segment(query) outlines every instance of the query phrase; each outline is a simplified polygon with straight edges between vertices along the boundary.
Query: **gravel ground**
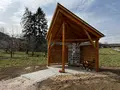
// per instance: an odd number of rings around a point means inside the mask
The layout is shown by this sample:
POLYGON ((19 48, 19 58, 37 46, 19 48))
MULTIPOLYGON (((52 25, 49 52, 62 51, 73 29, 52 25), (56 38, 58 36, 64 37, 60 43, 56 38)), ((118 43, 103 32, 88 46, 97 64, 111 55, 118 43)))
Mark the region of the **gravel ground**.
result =
POLYGON ((84 74, 82 75, 79 74, 75 75, 62 75, 50 78, 38 84, 40 85, 38 87, 40 88, 37 90, 120 90, 120 78, 117 79, 102 75, 88 74, 84 74))
POLYGON ((36 90, 37 89, 37 85, 36 84, 35 85, 33 81, 20 77, 16 77, 18 78, 11 79, 4 81, 0 81, 0 90, 36 90))
POLYGON ((0 81, 0 90, 120 90, 120 69, 113 69, 109 68, 107 69, 102 69, 99 73, 93 72, 89 72, 73 74, 69 73, 67 75, 67 73, 48 78, 48 79, 41 82, 36 82, 20 76, 21 77, 12 78, 14 79, 4 80, 0 81))

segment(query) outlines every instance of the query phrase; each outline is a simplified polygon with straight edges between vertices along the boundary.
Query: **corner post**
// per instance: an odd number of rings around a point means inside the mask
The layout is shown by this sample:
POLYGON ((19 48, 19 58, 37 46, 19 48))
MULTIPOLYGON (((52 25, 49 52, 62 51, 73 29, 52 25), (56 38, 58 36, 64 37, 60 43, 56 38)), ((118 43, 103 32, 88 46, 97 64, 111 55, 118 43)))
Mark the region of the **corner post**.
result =
POLYGON ((50 66, 50 47, 52 35, 51 33, 50 38, 48 41, 48 55, 47 66, 50 66))
POLYGON ((96 46, 96 63, 95 68, 96 66, 96 72, 100 71, 99 70, 99 40, 98 38, 95 42, 96 46))
POLYGON ((65 22, 63 22, 62 29, 62 72, 65 72, 65 22))

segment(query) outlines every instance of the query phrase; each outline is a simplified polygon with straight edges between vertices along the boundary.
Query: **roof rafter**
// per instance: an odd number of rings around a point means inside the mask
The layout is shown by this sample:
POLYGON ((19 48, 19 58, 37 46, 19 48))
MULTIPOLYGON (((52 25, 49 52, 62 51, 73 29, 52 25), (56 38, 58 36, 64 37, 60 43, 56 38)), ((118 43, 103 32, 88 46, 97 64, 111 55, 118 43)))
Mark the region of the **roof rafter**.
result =
POLYGON ((52 37, 55 37, 55 35, 56 34, 58 33, 55 33, 60 31, 57 31, 58 30, 60 30, 60 28, 58 29, 54 28, 56 27, 54 26, 58 24, 59 27, 59 24, 61 28, 61 25, 62 22, 58 23, 59 19, 60 20, 59 18, 63 19, 64 22, 64 19, 65 18, 67 17, 68 19, 75 23, 75 26, 80 26, 77 28, 81 27, 87 31, 88 31, 98 38, 104 37, 104 35, 93 27, 84 21, 80 18, 78 17, 70 11, 64 7, 60 4, 58 3, 53 17, 52 20, 50 27, 47 34, 46 38, 49 40, 51 32, 52 33, 55 29, 56 31, 55 32, 54 34, 53 33, 54 36, 52 37), (64 18, 62 18, 60 16, 61 13, 64 17, 65 16, 64 18))

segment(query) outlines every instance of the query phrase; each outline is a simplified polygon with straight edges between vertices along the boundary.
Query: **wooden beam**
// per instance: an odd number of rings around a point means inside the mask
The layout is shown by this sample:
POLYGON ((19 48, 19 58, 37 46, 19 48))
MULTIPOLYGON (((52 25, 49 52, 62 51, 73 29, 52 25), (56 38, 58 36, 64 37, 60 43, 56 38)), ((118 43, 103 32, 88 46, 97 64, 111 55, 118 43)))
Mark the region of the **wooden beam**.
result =
MULTIPOLYGON (((69 23, 72 23, 65 18, 63 19, 67 22, 67 26, 70 28, 73 28, 69 23)), ((72 34, 73 32, 79 39, 80 33, 81 32, 77 33, 76 31, 72 31, 71 29, 72 34)), ((79 31, 78 29, 74 28, 76 30, 79 31)))
POLYGON ((62 29, 62 72, 65 72, 65 22, 63 22, 62 29))
POLYGON ((83 29, 86 34, 87 35, 89 40, 90 40, 90 42, 95 49, 95 45, 92 39, 87 31, 88 30, 83 29))
POLYGON ((55 34, 55 35, 53 39, 54 40, 61 30, 62 28, 62 24, 61 24, 58 30, 55 34))
POLYGON ((82 19, 80 23, 80 18, 78 18, 77 16, 74 15, 69 12, 65 12, 63 10, 60 10, 61 13, 68 17, 68 18, 77 24, 81 26, 89 31, 94 34, 96 36, 100 38, 100 36, 96 33, 97 31, 94 30, 93 27, 90 26, 91 26, 85 23, 82 19), (89 30, 89 28, 92 29, 92 30, 89 30), (66 14, 69 13, 70 15, 66 14), (76 18, 73 18, 73 17, 76 17, 76 18), (83 22, 81 23, 81 22, 83 22), (87 27, 86 27, 87 26, 87 27), (88 28, 89 27, 89 28, 88 28), (91 28, 90 27, 91 27, 91 28), (93 30, 93 31, 92 31, 93 30))
POLYGON ((54 25, 57 18, 57 17, 54 16, 58 16, 59 12, 58 10, 57 12, 58 8, 57 6, 56 8, 52 18, 51 25, 50 23, 50 28, 48 30, 49 32, 47 34, 47 38, 46 36, 47 39, 50 38, 50 35, 54 25))
MULTIPOLYGON (((89 41, 89 39, 65 39, 65 43, 66 42, 72 41, 70 42, 75 41, 89 41)), ((63 41, 59 39, 56 39, 51 41, 56 42, 58 41, 59 42, 63 41)))
POLYGON ((95 64, 96 68, 96 72, 100 71, 99 70, 99 39, 95 41, 96 49, 96 66, 95 64))
POLYGON ((48 41, 48 55, 47 66, 51 65, 50 64, 50 47, 52 36, 52 35, 51 33, 50 38, 48 41))
POLYGON ((64 41, 85 41, 90 39, 67 39, 64 41))

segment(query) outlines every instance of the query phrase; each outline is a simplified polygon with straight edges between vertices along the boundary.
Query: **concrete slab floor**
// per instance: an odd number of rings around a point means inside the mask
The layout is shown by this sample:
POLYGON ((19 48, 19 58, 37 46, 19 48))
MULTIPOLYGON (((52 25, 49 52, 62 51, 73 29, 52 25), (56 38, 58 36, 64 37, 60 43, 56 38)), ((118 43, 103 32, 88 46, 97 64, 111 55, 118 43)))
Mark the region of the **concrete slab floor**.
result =
POLYGON ((61 75, 75 74, 81 74, 90 73, 85 70, 83 70, 78 67, 70 67, 66 66, 65 73, 59 73, 59 70, 61 70, 61 66, 59 65, 54 65, 49 67, 47 68, 49 69, 42 70, 35 72, 30 73, 22 75, 20 76, 26 78, 33 81, 38 82, 42 81, 52 76, 61 75))

